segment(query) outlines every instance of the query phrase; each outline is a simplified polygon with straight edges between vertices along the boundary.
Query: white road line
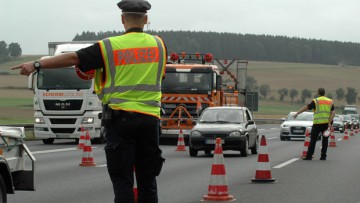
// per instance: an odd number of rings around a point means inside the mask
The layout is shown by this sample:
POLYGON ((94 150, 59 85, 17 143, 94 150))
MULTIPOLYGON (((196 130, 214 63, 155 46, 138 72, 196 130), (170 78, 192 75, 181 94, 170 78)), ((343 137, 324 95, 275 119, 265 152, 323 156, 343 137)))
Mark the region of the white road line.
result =
POLYGON ((298 160, 300 158, 292 158, 294 159, 290 159, 290 160, 278 165, 272 168, 281 168, 289 164, 298 160))
POLYGON ((104 165, 99 165, 95 167, 107 167, 107 164, 102 164, 104 165))
POLYGON ((269 140, 279 138, 277 137, 268 137, 270 138, 266 138, 269 140))
POLYGON ((271 130, 275 130, 279 128, 270 128, 271 130))
POLYGON ((260 131, 264 131, 266 129, 257 129, 260 131))
MULTIPOLYGON (((59 149, 47 150, 37 151, 33 151, 32 154, 35 154, 33 155, 38 154, 53 153, 58 152, 73 151, 78 150, 78 149, 74 147, 72 148, 67 148, 59 149)), ((96 147, 91 147, 94 148, 98 148, 96 147)))
POLYGON ((343 138, 340 138, 336 140, 340 141, 343 140, 341 139, 343 138))

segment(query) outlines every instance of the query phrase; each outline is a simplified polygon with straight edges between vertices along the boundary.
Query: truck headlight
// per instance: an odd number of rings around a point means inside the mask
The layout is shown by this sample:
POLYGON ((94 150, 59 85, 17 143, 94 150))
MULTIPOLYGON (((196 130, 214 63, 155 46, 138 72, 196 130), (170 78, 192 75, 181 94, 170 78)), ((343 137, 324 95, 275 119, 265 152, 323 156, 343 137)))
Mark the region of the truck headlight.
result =
POLYGON ((41 117, 35 117, 35 124, 45 124, 45 122, 43 118, 41 117))
POLYGON ((92 117, 85 117, 83 118, 81 123, 84 124, 90 124, 94 123, 94 118, 92 117))
POLYGON ((191 134, 192 137, 200 137, 201 135, 202 134, 198 131, 192 131, 191 134))
POLYGON ((232 132, 228 135, 231 137, 237 137, 241 136, 241 132, 237 131, 233 131, 235 132, 232 132))

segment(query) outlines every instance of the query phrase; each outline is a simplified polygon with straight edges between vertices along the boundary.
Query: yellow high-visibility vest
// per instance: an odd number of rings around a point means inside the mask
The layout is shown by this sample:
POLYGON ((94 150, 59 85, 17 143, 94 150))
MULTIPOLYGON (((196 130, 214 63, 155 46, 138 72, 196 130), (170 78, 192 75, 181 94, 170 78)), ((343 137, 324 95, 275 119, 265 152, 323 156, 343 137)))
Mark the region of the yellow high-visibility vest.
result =
POLYGON ((321 96, 315 99, 314 100, 316 108, 314 111, 314 119, 313 123, 316 124, 324 124, 329 122, 330 112, 331 114, 331 108, 333 104, 333 100, 328 98, 324 96, 321 96))
POLYGON ((105 66, 103 69, 97 69, 95 73, 95 91, 104 104, 108 104, 113 110, 122 110, 136 112, 150 115, 160 117, 161 83, 165 71, 166 59, 166 52, 164 43, 159 37, 140 32, 133 32, 119 36, 107 38, 99 42, 105 66))

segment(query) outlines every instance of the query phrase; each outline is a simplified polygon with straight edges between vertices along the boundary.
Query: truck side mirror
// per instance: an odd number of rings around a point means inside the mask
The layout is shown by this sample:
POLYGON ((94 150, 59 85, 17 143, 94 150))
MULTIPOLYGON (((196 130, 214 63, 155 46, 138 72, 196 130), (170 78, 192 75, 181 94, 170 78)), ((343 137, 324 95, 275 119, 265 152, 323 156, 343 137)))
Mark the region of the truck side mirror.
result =
POLYGON ((222 76, 220 75, 216 75, 216 90, 221 90, 222 88, 222 76))
POLYGON ((36 74, 36 72, 31 73, 28 77, 28 89, 33 90, 34 90, 34 74, 36 74))

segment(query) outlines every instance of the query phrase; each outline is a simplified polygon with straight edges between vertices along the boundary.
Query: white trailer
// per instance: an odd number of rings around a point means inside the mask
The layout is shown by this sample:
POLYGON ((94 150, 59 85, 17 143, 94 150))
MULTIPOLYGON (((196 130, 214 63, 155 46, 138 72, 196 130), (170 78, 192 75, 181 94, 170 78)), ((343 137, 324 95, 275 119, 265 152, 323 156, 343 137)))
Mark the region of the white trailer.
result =
MULTIPOLYGON (((65 67, 60 69, 42 69, 38 72, 34 73, 29 76, 29 80, 28 87, 34 91, 34 136, 38 139, 42 139, 45 144, 52 144, 55 139, 79 139, 81 135, 85 132, 89 132, 90 138, 96 142, 101 143, 105 141, 103 130, 100 117, 102 110, 102 103, 98 98, 94 91, 94 79, 86 80, 80 79, 77 75, 74 67, 65 67), (84 132, 81 131, 83 127, 84 132)), ((49 42, 49 53, 55 55, 69 52, 73 52, 94 44, 89 42, 68 42, 64 43, 58 42, 49 42)))
POLYGON ((25 134, 24 128, 22 127, 0 126, 0 202, 5 203, 7 202, 7 194, 14 194, 16 190, 35 191, 35 159, 24 142, 25 134), (28 158, 31 161, 32 167, 29 169, 25 167, 25 163, 28 158))

